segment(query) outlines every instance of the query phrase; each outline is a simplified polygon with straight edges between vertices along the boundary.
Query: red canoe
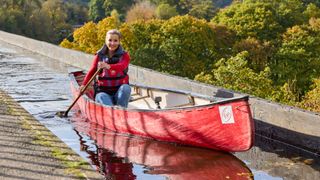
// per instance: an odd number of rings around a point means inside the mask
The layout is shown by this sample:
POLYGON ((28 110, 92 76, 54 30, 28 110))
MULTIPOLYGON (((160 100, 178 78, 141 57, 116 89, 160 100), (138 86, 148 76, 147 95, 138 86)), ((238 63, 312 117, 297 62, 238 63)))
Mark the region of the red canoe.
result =
POLYGON ((199 180, 220 179, 233 179, 242 180, 253 179, 252 171, 241 161, 232 155, 228 153, 193 147, 179 146, 163 142, 154 141, 146 138, 140 138, 132 136, 128 136, 120 135, 109 130, 104 129, 98 125, 85 122, 75 122, 75 130, 79 132, 80 138, 83 133, 89 136, 98 145, 97 152, 90 151, 90 149, 85 147, 86 145, 82 143, 82 149, 87 151, 92 157, 92 163, 96 165, 99 172, 103 172, 108 177, 117 177, 114 179, 137 179, 138 174, 134 174, 132 162, 146 167, 144 173, 149 174, 154 174, 164 176, 169 179, 176 180, 195 179, 199 180))
MULTIPOLYGON (((181 91, 142 86, 132 85, 132 98, 127 108, 108 106, 96 103, 93 99, 93 89, 90 90, 78 100, 78 104, 82 113, 91 121, 111 130, 119 132, 147 137, 162 141, 174 142, 187 145, 202 147, 232 152, 249 150, 252 147, 254 138, 254 125, 247 96, 224 99, 204 96, 181 91)), ((77 71, 70 73, 72 96, 77 97, 79 93, 79 87, 84 77, 85 73, 77 71)))

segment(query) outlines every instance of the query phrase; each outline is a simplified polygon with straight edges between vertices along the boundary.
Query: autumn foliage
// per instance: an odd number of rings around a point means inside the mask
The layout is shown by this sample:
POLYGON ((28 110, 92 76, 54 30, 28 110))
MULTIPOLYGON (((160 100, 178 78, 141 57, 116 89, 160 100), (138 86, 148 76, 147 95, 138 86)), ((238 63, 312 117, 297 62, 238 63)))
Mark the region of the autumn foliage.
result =
POLYGON ((123 35, 121 41, 123 46, 130 54, 133 64, 163 72, 184 77, 246 93, 267 99, 290 105, 298 106, 309 110, 320 111, 319 104, 320 90, 320 10, 316 4, 303 4, 300 0, 268 1, 247 0, 243 2, 236 2, 218 12, 210 22, 190 15, 167 15, 162 19, 158 19, 154 14, 147 18, 137 18, 120 23, 118 16, 114 14, 96 23, 88 22, 73 33, 73 41, 63 39, 61 46, 94 54, 103 44, 106 31, 117 27, 123 35))

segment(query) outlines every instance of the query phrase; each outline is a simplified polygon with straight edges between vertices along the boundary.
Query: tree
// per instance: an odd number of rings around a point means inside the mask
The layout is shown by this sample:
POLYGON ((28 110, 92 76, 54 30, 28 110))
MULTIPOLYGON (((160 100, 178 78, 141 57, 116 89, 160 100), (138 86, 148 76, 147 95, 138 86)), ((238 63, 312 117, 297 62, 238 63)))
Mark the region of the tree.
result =
POLYGON ((320 112, 320 79, 318 78, 313 80, 313 85, 312 83, 311 90, 308 92, 307 92, 305 96, 301 102, 300 104, 299 102, 300 107, 304 108, 305 109, 313 111, 320 112))
POLYGON ((274 7, 276 10, 279 24, 280 24, 286 29, 291 27, 295 25, 300 25, 304 23, 307 20, 303 13, 305 7, 301 1, 302 0, 282 0, 282 1, 274 3, 274 7))
POLYGON ((111 14, 111 16, 105 18, 97 23, 96 28, 97 26, 97 40, 99 43, 97 44, 100 48, 105 41, 105 37, 107 32, 108 31, 112 29, 118 29, 120 27, 121 23, 119 17, 119 15, 115 9, 111 14))
POLYGON ((59 42, 71 32, 71 26, 67 24, 66 25, 67 15, 65 7, 64 9, 63 1, 61 0, 48 0, 42 4, 41 13, 41 14, 49 17, 48 19, 51 27, 53 30, 54 34, 50 35, 54 38, 50 41, 54 43, 55 43, 59 42))
POLYGON ((101 20, 105 17, 104 0, 90 0, 89 7, 89 19, 95 22, 97 22, 101 20))
POLYGON ((271 41, 276 39, 280 37, 282 33, 286 31, 286 29, 291 27, 297 25, 303 24, 306 20, 303 14, 304 7, 300 0, 259 0, 261 1, 253 0, 245 0, 247 1, 234 3, 230 6, 224 9, 221 9, 219 12, 211 21, 217 23, 226 25, 229 28, 237 32, 239 39, 244 39, 249 37, 253 37, 259 40, 264 41, 264 40, 271 41))
POLYGON ((229 28, 235 31, 240 39, 250 37, 254 37, 260 40, 271 40, 277 38, 279 33, 281 33, 282 29, 281 25, 277 21, 276 17, 276 13, 271 4, 269 3, 255 2, 257 3, 236 3, 232 5, 227 8, 221 10, 212 20, 212 22, 225 25, 229 28))
POLYGON ((105 14, 106 16, 110 16, 112 11, 116 9, 119 14, 120 20, 123 21, 125 19, 127 12, 132 6, 135 2, 135 0, 105 0, 104 2, 105 14))
POLYGON ((155 5, 150 3, 151 2, 146 1, 142 1, 136 4, 128 11, 126 19, 126 22, 133 22, 139 20, 144 20, 144 21, 152 19, 156 17, 155 10, 156 12, 156 8, 155 5))
POLYGON ((236 42, 236 33, 225 26, 223 25, 218 25, 213 23, 209 23, 214 32, 214 41, 216 45, 215 46, 217 50, 215 59, 228 58, 234 55, 233 49, 232 48, 236 42))
POLYGON ((169 57, 163 67, 163 71, 173 74, 181 76, 188 77, 193 79, 195 75, 209 68, 207 65, 214 60, 217 55, 217 44, 215 34, 213 28, 204 20, 200 20, 195 18, 191 16, 186 15, 184 16, 176 16, 164 22, 161 28, 161 34, 156 41, 161 42, 160 49, 163 52, 169 57))
POLYGON ((202 82, 219 86, 237 91, 246 93, 260 97, 265 98, 272 98, 272 93, 273 95, 274 90, 271 79, 269 78, 270 74, 270 69, 266 68, 259 73, 255 73, 253 70, 248 67, 248 63, 246 59, 249 57, 249 53, 245 51, 240 53, 235 56, 228 59, 223 58, 218 61, 215 65, 211 72, 212 73, 206 73, 202 72, 195 77, 195 80, 202 82))
POLYGON ((318 0, 303 0, 301 1, 305 4, 311 4, 311 3, 316 5, 316 6, 320 7, 320 1, 318 0))
POLYGON ((156 11, 156 17, 160 19, 164 19, 166 20, 179 14, 177 12, 175 8, 176 7, 173 7, 168 4, 161 4, 157 6, 156 11))
POLYGON ((77 50, 93 54, 97 52, 102 46, 105 42, 105 36, 107 31, 111 29, 119 28, 120 23, 116 11, 115 11, 112 16, 103 19, 96 24, 92 21, 87 23, 81 27, 75 30, 73 34, 73 42, 68 41, 70 40, 64 39, 60 44, 60 46, 77 50))
POLYGON ((182 15, 188 14, 189 15, 202 19, 210 20, 214 15, 215 11, 214 5, 212 0, 180 0, 175 4, 177 5, 176 8, 179 14, 182 15))
POLYGON ((52 26, 50 17, 49 16, 45 11, 39 10, 41 11, 35 10, 29 18, 29 22, 28 22, 31 28, 30 27, 31 33, 31 37, 34 37, 40 40, 50 42, 55 42, 57 41, 55 32, 52 26))
POLYGON ((214 27, 204 20, 200 20, 191 16, 185 15, 187 16, 175 16, 166 21, 155 19, 147 21, 136 21, 132 23, 126 23, 120 28, 124 35, 122 42, 125 48, 129 51, 132 58, 132 63, 137 65, 154 69, 163 72, 191 78, 202 71, 207 71, 212 68, 208 65, 220 57, 231 47, 227 48, 225 43, 218 38, 224 39, 223 37, 229 33, 220 27, 214 27), (216 36, 221 35, 220 38, 216 36), (220 55, 220 49, 222 53, 220 55))
POLYGON ((296 93, 292 91, 292 84, 284 83, 283 86, 277 86, 276 85, 275 90, 272 94, 272 98, 271 96, 270 100, 278 102, 289 105, 290 106, 297 106, 298 102, 299 101, 297 95, 296 97, 296 93))
POLYGON ((209 21, 215 14, 215 10, 213 2, 210 0, 202 0, 199 2, 193 2, 192 6, 189 10, 188 14, 192 16, 196 17, 200 19, 202 18, 207 20, 209 21))
POLYGON ((23 35, 26 31, 28 29, 27 26, 26 18, 24 17, 24 13, 17 9, 8 9, 10 10, 6 10, 0 11, 0 18, 1 20, 0 24, 0 28, 7 31, 18 34, 23 35))
POLYGON ((249 56, 247 58, 248 62, 248 66, 256 72, 259 72, 264 70, 267 65, 268 65, 271 58, 273 57, 275 49, 270 42, 266 41, 263 42, 256 39, 257 38, 250 37, 249 38, 238 41, 233 47, 233 51, 237 53, 244 51, 248 51, 249 52, 249 56))
POLYGON ((122 44, 126 50, 130 51, 131 61, 132 63, 139 66, 145 67, 159 71, 164 71, 163 66, 165 65, 168 58, 165 52, 161 51, 160 47, 162 43, 159 39, 161 35, 161 28, 164 22, 165 21, 157 19, 153 19, 148 21, 136 21, 132 23, 125 23, 122 25, 120 30, 123 35, 122 44))
POLYGON ((60 44, 60 46, 68 48, 70 48, 88 53, 95 53, 101 46, 103 42, 99 42, 97 36, 97 29, 96 24, 91 21, 91 22, 86 23, 86 24, 74 31, 73 36, 73 42, 70 42, 66 39, 63 40, 60 44))
POLYGON ((304 25, 302 26, 295 26, 287 30, 287 31, 282 37, 282 43, 273 60, 271 64, 272 71, 273 77, 277 84, 281 84, 288 83, 289 87, 290 87, 292 92, 294 92, 298 99, 308 90, 312 79, 320 75, 320 35, 319 31, 314 31, 310 26, 304 25))
POLYGON ((88 6, 81 3, 81 1, 78 3, 70 2, 66 2, 65 4, 66 8, 67 18, 66 22, 70 24, 75 25, 83 24, 88 21, 88 6))
POLYGON ((232 0, 213 0, 215 6, 219 8, 223 8, 231 4, 232 2, 232 0))
POLYGON ((38 10, 41 6, 41 0, 4 0, 2 5, 0 8, 0 28, 7 31, 18 34, 25 35, 32 37, 32 31, 31 29, 33 28, 28 20, 29 17, 32 16, 34 10, 38 10))
POLYGON ((303 13, 306 17, 307 19, 314 18, 320 18, 320 8, 315 5, 316 4, 310 3, 312 4, 308 4, 307 7, 303 13))
POLYGON ((175 9, 177 5, 178 7, 178 5, 180 1, 181 0, 147 0, 150 2, 159 6, 159 5, 164 4, 168 4, 172 7, 175 7, 175 9))

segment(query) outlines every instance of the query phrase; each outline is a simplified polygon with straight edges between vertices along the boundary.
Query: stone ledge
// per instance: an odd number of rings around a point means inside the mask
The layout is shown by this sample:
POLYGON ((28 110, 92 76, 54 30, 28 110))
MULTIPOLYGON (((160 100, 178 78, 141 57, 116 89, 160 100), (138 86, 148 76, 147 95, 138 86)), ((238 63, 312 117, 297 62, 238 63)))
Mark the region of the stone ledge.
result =
POLYGON ((42 177, 46 179, 61 179, 104 179, 104 177, 93 169, 88 162, 87 162, 76 153, 49 130, 31 115, 9 96, 4 91, 0 90, 0 125, 1 135, 0 144, 6 144, 1 150, 7 149, 8 155, 9 156, 6 160, 5 157, 0 158, 0 166, 4 171, 0 170, 0 177, 9 177, 22 178, 27 176, 29 179, 32 175, 36 176, 35 179, 42 177), (23 154, 24 159, 18 158, 19 154, 23 154), (41 157, 43 162, 38 162, 41 157), (43 161, 43 157, 45 157, 45 161, 43 161), (30 164, 27 166, 24 164, 30 164), (15 156, 10 156, 12 154, 15 156))

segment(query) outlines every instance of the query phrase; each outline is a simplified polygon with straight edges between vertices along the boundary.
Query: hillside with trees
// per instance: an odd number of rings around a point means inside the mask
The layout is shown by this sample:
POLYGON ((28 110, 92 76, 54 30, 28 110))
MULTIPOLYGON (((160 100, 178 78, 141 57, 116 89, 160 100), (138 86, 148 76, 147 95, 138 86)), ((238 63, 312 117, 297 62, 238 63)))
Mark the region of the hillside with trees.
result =
POLYGON ((58 44, 61 40, 69 35, 73 30, 71 25, 84 24, 87 20, 87 10, 88 12, 87 3, 88 0, 71 0, 67 1, 61 0, 2 0, 2 5, 0 8, 0 29, 9 32, 49 42, 58 44))

